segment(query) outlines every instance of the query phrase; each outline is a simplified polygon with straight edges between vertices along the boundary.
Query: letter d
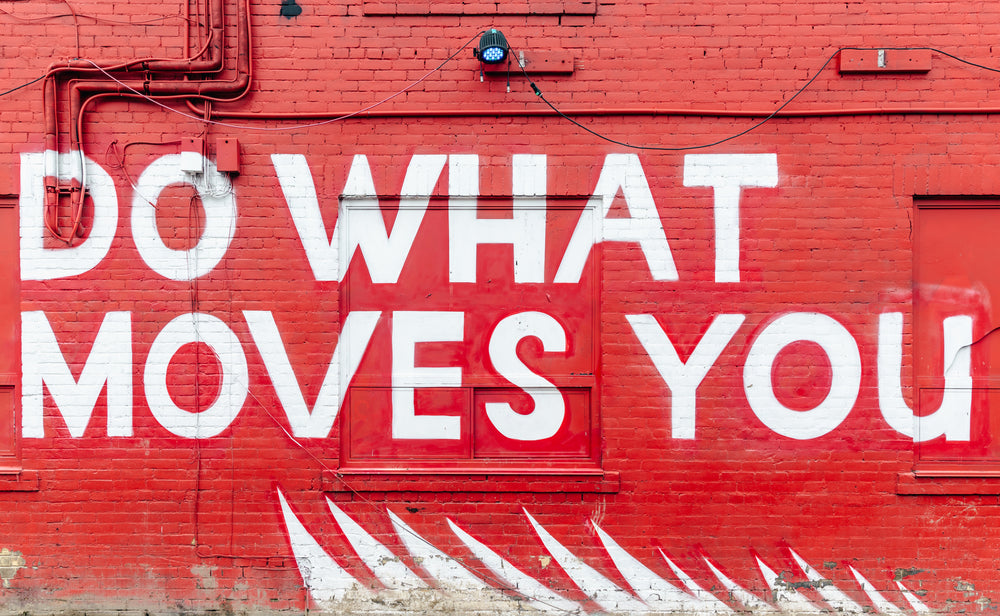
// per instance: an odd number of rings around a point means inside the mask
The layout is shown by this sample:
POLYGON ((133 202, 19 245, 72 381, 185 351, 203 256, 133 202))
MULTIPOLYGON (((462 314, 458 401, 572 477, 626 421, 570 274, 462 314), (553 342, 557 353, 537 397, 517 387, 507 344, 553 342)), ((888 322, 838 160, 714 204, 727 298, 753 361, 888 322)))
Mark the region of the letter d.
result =
MULTIPOLYGON (((47 231, 44 224, 45 192, 45 158, 54 152, 41 153, 22 153, 20 177, 21 190, 19 207, 20 219, 20 267, 22 280, 45 280, 79 275, 93 269, 106 256, 116 232, 118 216, 117 194, 112 178, 94 161, 86 158, 86 187, 93 203, 93 216, 87 238, 73 246, 62 248, 45 248, 44 241, 47 231)), ((57 155, 60 178, 84 181, 79 175, 79 152, 57 155)))

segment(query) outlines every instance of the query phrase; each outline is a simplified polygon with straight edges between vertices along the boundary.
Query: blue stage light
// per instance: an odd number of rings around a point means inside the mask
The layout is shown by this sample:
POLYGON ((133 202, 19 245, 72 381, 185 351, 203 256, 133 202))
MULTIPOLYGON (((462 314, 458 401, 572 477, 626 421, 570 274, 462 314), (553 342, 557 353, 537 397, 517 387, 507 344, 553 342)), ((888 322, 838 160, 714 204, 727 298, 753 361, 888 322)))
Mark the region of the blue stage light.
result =
POLYGON ((474 50, 474 56, 478 58, 483 64, 497 64, 502 62, 507 59, 509 51, 509 46, 503 34, 498 30, 494 29, 490 29, 483 34, 479 43, 478 49, 474 50))

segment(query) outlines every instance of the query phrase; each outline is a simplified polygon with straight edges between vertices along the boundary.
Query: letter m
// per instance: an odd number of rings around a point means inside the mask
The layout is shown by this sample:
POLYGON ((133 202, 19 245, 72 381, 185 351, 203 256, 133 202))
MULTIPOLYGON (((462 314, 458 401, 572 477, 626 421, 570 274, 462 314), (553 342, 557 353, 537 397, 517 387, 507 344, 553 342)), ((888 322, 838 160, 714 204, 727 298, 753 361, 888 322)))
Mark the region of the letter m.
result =
POLYGON ((25 438, 44 438, 43 413, 43 386, 47 388, 72 437, 83 437, 100 392, 107 386, 107 436, 132 436, 132 376, 131 321, 130 312, 111 312, 106 315, 78 380, 74 378, 60 348, 50 324, 44 312, 22 312, 22 433, 25 438))

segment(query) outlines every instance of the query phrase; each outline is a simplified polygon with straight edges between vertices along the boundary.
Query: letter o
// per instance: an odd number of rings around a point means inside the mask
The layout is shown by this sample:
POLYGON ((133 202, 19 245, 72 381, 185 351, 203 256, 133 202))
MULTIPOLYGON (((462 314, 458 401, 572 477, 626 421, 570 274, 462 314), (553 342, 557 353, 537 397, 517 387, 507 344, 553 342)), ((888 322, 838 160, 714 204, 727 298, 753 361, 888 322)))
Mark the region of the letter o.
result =
POLYGON ((175 435, 188 438, 206 438, 217 436, 229 426, 241 410, 248 393, 248 366, 241 344, 227 325, 214 316, 197 313, 187 313, 174 318, 159 333, 151 346, 144 370, 145 395, 151 413, 164 428, 175 435), (196 342, 204 343, 217 355, 222 368, 222 381, 218 398, 205 411, 189 412, 177 406, 169 395, 166 380, 168 366, 172 358, 183 345, 196 342))
POLYGON ((781 316, 767 326, 753 342, 744 367, 744 389, 747 400, 753 412, 768 428, 786 437, 801 440, 813 439, 828 433, 840 425, 853 408, 859 392, 861 380, 861 362, 857 343, 845 327, 829 316, 818 313, 792 313, 781 316), (829 392, 822 402, 808 411, 798 411, 785 407, 774 395, 771 378, 774 360, 784 347, 796 341, 808 341, 819 345, 830 359, 832 378, 829 392))
POLYGON ((224 189, 221 194, 206 191, 204 186, 196 185, 181 166, 181 155, 167 155, 156 160, 146 168, 138 179, 132 203, 131 227, 135 245, 145 263, 154 271, 168 279, 181 281, 194 279, 210 272, 223 258, 234 236, 237 215, 235 199, 228 179, 217 171, 216 166, 208 159, 203 160, 205 181, 224 189), (157 228, 155 203, 164 189, 172 184, 191 184, 196 188, 205 212, 205 228, 196 246, 187 250, 174 250, 165 245, 157 228))

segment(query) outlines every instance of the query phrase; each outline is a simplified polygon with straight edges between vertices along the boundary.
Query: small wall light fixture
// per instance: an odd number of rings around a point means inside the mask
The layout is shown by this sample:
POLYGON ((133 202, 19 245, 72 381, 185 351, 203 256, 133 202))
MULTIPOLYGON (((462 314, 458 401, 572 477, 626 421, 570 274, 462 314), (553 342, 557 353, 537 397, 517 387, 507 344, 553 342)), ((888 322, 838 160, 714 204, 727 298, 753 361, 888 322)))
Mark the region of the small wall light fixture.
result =
POLYGON ((473 55, 477 58, 484 64, 500 64, 508 58, 509 50, 509 46, 503 34, 495 28, 491 28, 482 34, 477 50, 473 49, 473 55))

